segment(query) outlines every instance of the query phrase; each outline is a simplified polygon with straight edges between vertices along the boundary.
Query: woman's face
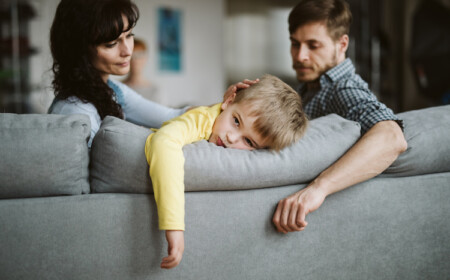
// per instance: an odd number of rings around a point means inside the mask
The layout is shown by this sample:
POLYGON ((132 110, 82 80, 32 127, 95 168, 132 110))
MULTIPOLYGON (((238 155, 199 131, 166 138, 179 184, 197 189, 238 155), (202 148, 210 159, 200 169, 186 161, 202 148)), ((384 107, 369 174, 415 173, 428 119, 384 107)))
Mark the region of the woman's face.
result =
MULTIPOLYGON (((93 59, 93 66, 100 72, 102 79, 106 82, 110 74, 115 75, 124 75, 128 73, 130 69, 130 61, 134 46, 134 42, 132 30, 122 33, 116 40, 98 45, 96 48, 96 53, 93 59)), ((128 21, 125 16, 123 17, 124 29, 126 30, 128 27, 128 21)))

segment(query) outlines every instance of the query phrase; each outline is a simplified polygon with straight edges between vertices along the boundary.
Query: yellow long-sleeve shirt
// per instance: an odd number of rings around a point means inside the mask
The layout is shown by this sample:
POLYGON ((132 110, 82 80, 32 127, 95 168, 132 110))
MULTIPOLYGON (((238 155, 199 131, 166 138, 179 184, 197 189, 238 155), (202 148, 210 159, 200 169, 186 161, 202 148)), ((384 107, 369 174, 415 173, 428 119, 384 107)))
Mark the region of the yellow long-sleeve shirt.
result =
POLYGON ((153 186, 154 194, 158 212, 159 220, 159 228, 162 230, 185 230, 184 219, 184 155, 182 150, 183 146, 203 139, 208 140, 212 132, 212 128, 217 117, 221 111, 221 103, 209 107, 199 107, 192 110, 163 124, 161 128, 147 138, 145 148, 146 157, 150 167, 149 171, 153 186))

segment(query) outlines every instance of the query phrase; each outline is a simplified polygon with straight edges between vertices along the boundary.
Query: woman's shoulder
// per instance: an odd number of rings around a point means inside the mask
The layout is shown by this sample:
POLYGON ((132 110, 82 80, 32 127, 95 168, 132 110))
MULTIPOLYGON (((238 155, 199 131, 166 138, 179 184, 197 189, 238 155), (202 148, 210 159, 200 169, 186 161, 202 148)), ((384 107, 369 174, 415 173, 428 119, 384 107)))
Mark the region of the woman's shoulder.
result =
POLYGON ((129 94, 131 92, 135 92, 134 90, 125 84, 119 81, 111 79, 109 79, 107 83, 114 90, 118 88, 121 92, 125 94, 129 94))
POLYGON ((55 100, 50 109, 48 113, 57 114, 93 114, 98 115, 98 111, 92 103, 88 103, 81 101, 78 97, 72 96, 64 99, 55 100))

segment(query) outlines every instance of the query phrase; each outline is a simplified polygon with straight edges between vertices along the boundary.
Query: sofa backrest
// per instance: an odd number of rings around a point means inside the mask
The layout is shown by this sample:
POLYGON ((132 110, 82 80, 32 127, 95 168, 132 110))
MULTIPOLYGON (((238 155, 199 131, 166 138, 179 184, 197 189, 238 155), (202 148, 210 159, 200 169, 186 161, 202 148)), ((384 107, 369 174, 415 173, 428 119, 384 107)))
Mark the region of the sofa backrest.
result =
POLYGON ((87 146, 87 140, 90 134, 90 119, 84 115, 58 115, 26 114, 22 115, 3 113, 0 117, 0 198, 17 198, 62 195, 70 195, 88 193, 90 189, 88 179, 89 152, 87 146))

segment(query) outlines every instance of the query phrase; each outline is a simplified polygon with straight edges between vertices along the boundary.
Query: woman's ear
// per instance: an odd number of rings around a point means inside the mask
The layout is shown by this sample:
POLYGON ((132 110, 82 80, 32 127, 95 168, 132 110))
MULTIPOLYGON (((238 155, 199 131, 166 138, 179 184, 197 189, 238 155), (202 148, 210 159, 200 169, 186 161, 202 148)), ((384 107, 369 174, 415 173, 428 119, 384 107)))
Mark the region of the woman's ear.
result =
POLYGON ((232 103, 233 103, 236 96, 236 93, 232 93, 234 94, 229 95, 224 101, 221 106, 221 109, 224 110, 232 103))

